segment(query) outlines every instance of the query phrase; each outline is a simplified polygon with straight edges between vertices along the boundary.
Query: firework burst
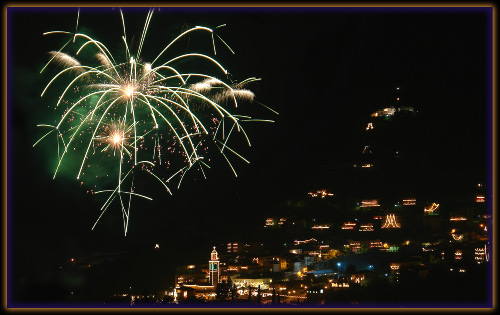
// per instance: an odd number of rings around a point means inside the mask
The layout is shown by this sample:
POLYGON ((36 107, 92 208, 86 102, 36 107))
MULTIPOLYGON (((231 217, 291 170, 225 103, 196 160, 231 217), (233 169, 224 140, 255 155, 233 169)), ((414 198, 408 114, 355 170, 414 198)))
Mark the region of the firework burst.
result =
POLYGON ((176 185, 178 189, 188 170, 199 170, 205 178, 205 169, 209 167, 209 146, 222 155, 235 175, 236 171, 230 161, 235 157, 249 163, 244 157, 228 146, 228 141, 234 134, 240 134, 250 147, 250 141, 242 125, 245 121, 266 121, 232 113, 240 103, 254 103, 255 95, 245 86, 260 79, 250 78, 238 83, 228 80, 228 71, 212 57, 206 54, 192 52, 171 57, 168 50, 182 38, 196 32, 204 33, 211 37, 215 55, 215 39, 219 40, 233 53, 230 47, 210 28, 199 26, 186 30, 165 46, 153 61, 147 62, 141 58, 141 51, 154 10, 149 10, 137 51, 133 54, 128 44, 123 13, 120 11, 123 27, 124 60, 118 62, 105 45, 83 33, 62 31, 52 31, 43 34, 65 36, 67 41, 60 50, 49 52, 51 58, 41 72, 51 63, 64 68, 56 73, 42 92, 42 98, 55 81, 68 81, 54 106, 59 115, 53 124, 37 125, 51 129, 37 141, 34 146, 51 134, 56 134, 58 149, 58 158, 54 179, 67 159, 76 159, 80 161, 75 172, 77 180, 91 182, 93 194, 108 194, 107 198, 95 223, 92 230, 112 203, 118 203, 122 213, 124 233, 127 234, 132 197, 151 198, 135 192, 134 176, 138 172, 145 172, 160 183, 171 194, 170 185, 176 185), (187 61, 194 65, 201 60, 207 61, 218 75, 193 72, 184 73, 176 64, 180 61, 187 61), (98 177, 114 178, 113 189, 102 189, 93 183, 98 177), (76 59, 84 53, 91 56, 88 62, 76 59), (74 49, 74 56, 64 50, 74 49), (112 162, 116 167, 109 167, 112 162))

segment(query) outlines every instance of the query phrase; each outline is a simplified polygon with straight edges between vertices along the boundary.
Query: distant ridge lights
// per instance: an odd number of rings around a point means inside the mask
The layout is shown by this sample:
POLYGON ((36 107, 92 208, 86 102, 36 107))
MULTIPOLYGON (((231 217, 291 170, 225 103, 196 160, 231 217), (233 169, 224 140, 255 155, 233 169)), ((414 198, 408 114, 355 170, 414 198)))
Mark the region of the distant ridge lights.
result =
POLYGON ((333 197, 334 195, 334 194, 329 192, 325 189, 321 189, 314 192, 310 192, 307 194, 314 198, 319 197, 323 198, 328 197, 333 197))

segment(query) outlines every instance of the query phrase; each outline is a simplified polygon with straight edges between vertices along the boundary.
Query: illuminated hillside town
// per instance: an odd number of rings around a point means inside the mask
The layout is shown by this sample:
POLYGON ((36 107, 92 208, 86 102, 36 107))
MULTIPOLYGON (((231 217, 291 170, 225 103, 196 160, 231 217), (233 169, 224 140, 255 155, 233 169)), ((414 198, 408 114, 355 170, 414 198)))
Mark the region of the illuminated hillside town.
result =
MULTIPOLYGON (((177 266, 173 284, 161 292, 149 295, 118 293, 110 300, 134 304, 143 301, 173 304, 214 303, 273 306, 364 305, 372 303, 429 303, 447 301, 476 301, 486 296, 487 271, 491 262, 492 246, 490 236, 493 221, 486 204, 486 188, 483 182, 471 182, 466 193, 453 203, 439 193, 422 195, 410 190, 405 183, 406 153, 416 150, 409 128, 413 128, 420 113, 413 106, 399 106, 400 98, 397 94, 395 104, 380 109, 368 115, 359 152, 346 171, 358 179, 355 190, 333 190, 323 187, 306 191, 282 208, 269 211, 258 226, 247 227, 255 236, 253 241, 235 239, 228 234, 226 242, 213 243, 212 248, 192 248, 198 258, 191 264, 177 266), (394 176, 394 185, 385 184, 380 178, 394 176), (388 172, 387 168, 396 169, 396 174, 388 172)), ((162 250, 159 244, 154 244, 154 250, 162 250)))
MULTIPOLYGON (((444 279, 459 283, 469 282, 471 288, 482 289, 474 286, 478 277, 484 276, 485 266, 490 263, 491 248, 488 231, 491 227, 491 216, 487 215, 481 196, 483 185, 477 183, 477 191, 467 208, 457 211, 440 211, 441 205, 434 202, 429 204, 410 197, 389 205, 373 200, 362 200, 353 207, 352 216, 344 221, 313 218, 309 220, 290 217, 271 217, 263 219, 263 227, 257 227, 275 235, 297 235, 296 239, 281 237, 284 241, 280 250, 266 248, 266 243, 244 243, 233 241, 205 253, 207 264, 182 266, 181 270, 176 276, 174 288, 164 292, 175 303, 187 303, 195 301, 218 301, 271 304, 322 304, 334 302, 351 302, 353 298, 362 298, 359 292, 370 292, 370 286, 379 283, 398 289, 404 290, 411 286, 416 286, 424 290, 425 284, 439 273, 445 272, 444 279), (416 235, 408 232, 406 225, 411 221, 416 221, 422 233, 416 235)), ((317 192, 309 192, 310 198, 322 195, 317 192)))

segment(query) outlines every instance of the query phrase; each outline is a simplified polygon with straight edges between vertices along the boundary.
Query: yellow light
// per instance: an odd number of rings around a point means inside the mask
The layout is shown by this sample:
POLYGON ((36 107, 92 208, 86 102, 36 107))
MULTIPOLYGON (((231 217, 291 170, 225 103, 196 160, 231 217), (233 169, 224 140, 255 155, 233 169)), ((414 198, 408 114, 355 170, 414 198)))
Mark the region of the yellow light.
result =
POLYGON ((134 87, 133 85, 129 85, 125 87, 123 91, 124 93, 127 97, 131 97, 133 95, 134 91, 134 87))
POLYGON ((114 144, 117 144, 122 141, 122 137, 117 133, 115 133, 114 137, 113 135, 113 140, 114 144))

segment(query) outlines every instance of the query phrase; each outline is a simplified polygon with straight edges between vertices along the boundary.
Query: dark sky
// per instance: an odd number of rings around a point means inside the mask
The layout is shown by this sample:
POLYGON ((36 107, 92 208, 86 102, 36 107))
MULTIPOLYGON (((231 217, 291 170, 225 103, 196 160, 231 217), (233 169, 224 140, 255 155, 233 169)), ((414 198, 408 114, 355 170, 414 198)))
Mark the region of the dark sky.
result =
MULTIPOLYGON (((180 263, 208 251, 213 241, 224 242, 251 232, 273 207, 291 198, 301 198, 309 189, 340 186, 349 179, 325 166, 349 164, 359 146, 356 139, 372 112, 393 101, 395 87, 401 87, 405 103, 418 109, 425 126, 419 144, 427 157, 421 173, 414 181, 425 186, 430 175, 438 178, 431 186, 433 190, 454 191, 487 179, 488 99, 490 46, 489 42, 491 9, 359 8, 285 9, 163 8, 155 11, 144 46, 144 58, 152 58, 171 40, 188 27, 199 25, 211 27, 228 24, 218 32, 237 54, 231 56, 219 41, 217 59, 239 80, 252 76, 263 78, 256 87, 257 100, 278 111, 278 116, 264 110, 259 111, 261 118, 275 120, 275 124, 255 123, 247 129, 252 142, 251 150, 242 146, 241 152, 252 164, 236 163, 238 175, 235 179, 228 165, 216 165, 204 181, 201 175, 191 176, 172 197, 154 185, 148 186, 154 201, 138 201, 133 211, 128 236, 123 235, 119 208, 110 209, 94 231, 89 230, 99 214, 100 203, 86 196, 74 177, 64 176, 52 180, 55 153, 43 147, 31 147, 43 133, 36 125, 50 119, 49 99, 39 97, 49 77, 38 73, 48 59, 47 51, 59 49, 63 42, 56 36, 42 36, 43 32, 54 30, 75 30, 77 8, 61 10, 9 8, 10 120, 10 225, 11 257, 16 264, 16 282, 34 278, 42 283, 62 260, 98 252, 136 251, 160 243, 169 248, 168 256, 180 263)), ((80 13, 79 28, 88 32, 112 49, 121 49, 121 21, 118 9, 105 9, 100 12, 84 7, 80 13)), ((124 9, 128 38, 140 36, 148 10, 124 9)))

